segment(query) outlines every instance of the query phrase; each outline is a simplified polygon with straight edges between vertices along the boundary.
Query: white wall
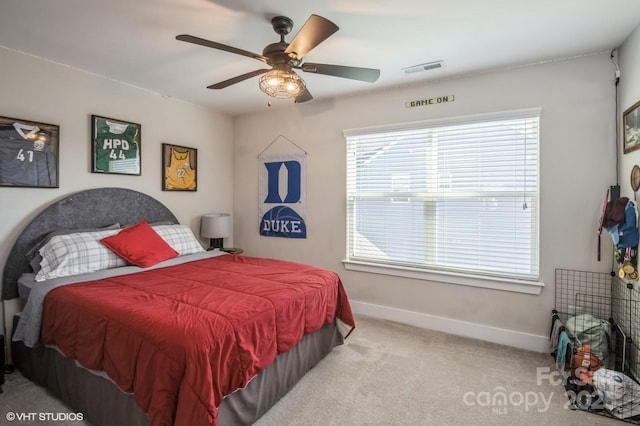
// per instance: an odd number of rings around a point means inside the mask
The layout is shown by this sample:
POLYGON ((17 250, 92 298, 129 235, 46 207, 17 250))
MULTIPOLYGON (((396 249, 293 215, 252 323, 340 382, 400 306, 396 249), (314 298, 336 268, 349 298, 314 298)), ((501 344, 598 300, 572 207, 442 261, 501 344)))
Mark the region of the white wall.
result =
POLYGON ((633 199, 634 195, 630 182, 630 174, 633 166, 640 163, 640 150, 633 151, 627 154, 623 154, 622 145, 622 113, 640 100, 640 25, 628 38, 624 43, 619 50, 619 59, 621 74, 619 89, 619 93, 620 145, 619 155, 620 157, 620 167, 618 172, 621 188, 621 195, 633 199))
POLYGON ((54 189, 0 187, 0 267, 4 266, 5 259, 16 238, 27 223, 49 203, 73 192, 96 187, 124 187, 143 192, 165 203, 174 213, 180 222, 189 226, 198 234, 199 216, 205 213, 217 211, 233 212, 232 120, 227 116, 183 102, 164 98, 159 95, 130 86, 33 57, 0 48, 0 116, 58 124, 60 128, 59 171, 60 188, 54 189), (90 128, 91 113, 141 124, 141 176, 104 175, 91 173, 90 128), (162 192, 161 187, 161 143, 168 143, 198 148, 198 192, 162 192))
POLYGON ((609 272, 611 265, 606 254, 611 252, 610 238, 602 237, 605 262, 596 262, 596 229, 606 189, 615 182, 615 123, 614 68, 607 53, 586 57, 439 81, 363 95, 297 105, 282 109, 238 117, 234 120, 235 182, 234 202, 236 246, 244 248, 246 254, 294 260, 329 268, 339 273, 352 300, 359 309, 442 329, 534 349, 544 345, 554 304, 554 268, 609 272), (546 285, 539 296, 344 270, 341 260, 345 257, 345 142, 341 131, 345 129, 524 108, 541 107, 540 188, 540 236, 541 278, 546 285), (261 237, 258 233, 258 154, 279 135, 283 135, 307 151, 308 239, 300 240, 261 237), (435 97, 455 94, 454 103, 406 109, 405 101, 435 97), (529 345, 491 336, 500 334, 536 342, 529 345))
MULTIPOLYGON (((15 237, 43 206, 72 192, 92 187, 121 186, 145 192, 170 206, 180 221, 196 230, 200 214, 213 211, 234 211, 235 232, 233 245, 244 249, 246 254, 280 258, 310 263, 338 271, 355 306, 376 306, 396 312, 416 314, 426 321, 444 320, 445 326, 462 325, 482 336, 483 331, 511 330, 515 336, 538 338, 546 335, 554 302, 554 268, 609 271, 611 262, 595 262, 597 224, 605 189, 615 181, 614 112, 613 66, 605 54, 411 86, 364 95, 309 103, 231 119, 211 111, 39 59, 0 49, 0 115, 60 124, 60 189, 0 188, 0 259, 5 259, 15 237), (347 271, 342 266, 345 250, 345 162, 344 129, 522 108, 542 107, 540 163, 541 205, 541 276, 546 285, 540 296, 347 271), (258 154, 281 134, 308 151, 308 240, 293 240, 258 236, 257 190, 258 154), (90 114, 130 120, 142 124, 142 177, 90 174, 90 114), (198 192, 161 192, 160 146, 163 141, 198 148, 199 161, 198 192), (453 94, 457 100, 449 104, 411 109, 404 108, 404 101, 453 94)), ((637 53, 629 66, 624 60, 626 50, 638 52, 638 30, 621 51, 623 80, 640 67, 637 53)), ((640 96, 637 80, 635 88, 626 86, 629 106, 640 96)), ((610 242, 604 235, 603 254, 611 250, 610 242)))

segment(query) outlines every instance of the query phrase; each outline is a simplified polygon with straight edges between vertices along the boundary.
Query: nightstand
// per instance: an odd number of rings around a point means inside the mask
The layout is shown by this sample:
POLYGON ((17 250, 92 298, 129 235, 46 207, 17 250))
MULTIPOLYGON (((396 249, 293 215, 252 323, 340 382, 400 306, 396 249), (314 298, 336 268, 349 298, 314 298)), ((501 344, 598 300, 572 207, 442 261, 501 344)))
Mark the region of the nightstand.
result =
POLYGON ((231 254, 239 254, 243 253, 243 249, 237 248, 223 248, 220 250, 231 254))

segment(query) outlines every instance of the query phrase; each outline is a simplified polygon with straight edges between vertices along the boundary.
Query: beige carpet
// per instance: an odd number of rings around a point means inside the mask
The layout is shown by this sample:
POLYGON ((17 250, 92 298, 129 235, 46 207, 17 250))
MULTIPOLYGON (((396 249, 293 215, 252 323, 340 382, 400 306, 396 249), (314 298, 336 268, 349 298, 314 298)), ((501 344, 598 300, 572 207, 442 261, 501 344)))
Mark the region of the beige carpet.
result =
MULTIPOLYGON (((562 385, 547 378, 554 365, 550 356, 459 337, 376 319, 357 317, 357 328, 342 346, 338 347, 310 372, 274 407, 257 422, 257 426, 314 425, 562 425, 622 425, 626 423, 598 415, 569 410, 562 385)), ((88 423, 75 421, 6 421, 7 412, 62 413, 71 411, 42 389, 14 373, 8 377, 5 393, 0 396, 0 425, 83 425, 88 423)))
POLYGON ((17 371, 5 377, 6 382, 3 386, 4 393, 0 395, 0 425, 40 425, 77 426, 88 425, 88 423, 78 420, 79 416, 55 397, 50 394, 43 388, 34 384, 22 376, 17 371))
POLYGON ((337 348, 309 373, 271 410, 258 421, 258 426, 309 425, 562 425, 624 425, 625 423, 598 415, 568 410, 563 386, 554 378, 537 380, 537 368, 542 376, 552 371, 553 361, 549 355, 525 351, 381 320, 358 317, 357 328, 342 346, 337 348), (500 394, 507 394, 507 404, 500 405, 500 394))

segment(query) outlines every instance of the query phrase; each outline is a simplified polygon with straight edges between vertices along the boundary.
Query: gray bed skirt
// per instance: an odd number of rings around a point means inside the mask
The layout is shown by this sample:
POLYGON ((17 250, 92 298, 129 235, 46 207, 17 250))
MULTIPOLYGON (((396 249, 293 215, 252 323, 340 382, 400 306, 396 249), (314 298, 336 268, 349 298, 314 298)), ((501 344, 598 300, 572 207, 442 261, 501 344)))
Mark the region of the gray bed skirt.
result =
MULTIPOLYGON (((149 425, 148 417, 137 406, 131 394, 124 393, 112 381, 78 366, 75 361, 64 356, 55 349, 42 346, 32 349, 19 342, 12 342, 12 351, 14 364, 23 375, 36 383, 46 387, 56 396, 67 403, 75 412, 81 412, 86 420, 95 426, 121 425, 136 426, 149 425)), ((306 336, 290 351, 278 356, 269 367, 251 380, 247 387, 228 396, 219 407, 219 426, 250 425, 265 413, 297 383, 303 376, 329 353, 334 347, 343 343, 343 339, 335 323, 326 325, 316 332, 306 336)), ((14 319, 14 330, 18 319, 17 315, 14 319)))

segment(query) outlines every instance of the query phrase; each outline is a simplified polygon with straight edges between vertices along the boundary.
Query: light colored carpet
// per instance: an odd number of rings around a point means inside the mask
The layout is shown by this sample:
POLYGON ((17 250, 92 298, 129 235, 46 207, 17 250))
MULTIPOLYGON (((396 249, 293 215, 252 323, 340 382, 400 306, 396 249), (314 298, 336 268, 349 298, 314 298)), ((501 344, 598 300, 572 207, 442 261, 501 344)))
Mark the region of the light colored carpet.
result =
MULTIPOLYGON (((553 369, 553 362, 549 356, 376 319, 357 317, 357 328, 342 346, 338 347, 300 381, 291 391, 257 422, 257 426, 312 425, 561 425, 624 425, 620 421, 597 415, 568 409, 563 386, 556 381, 546 378, 553 369)), ((65 413, 72 412, 46 391, 14 373, 8 377, 4 395, 0 395, 0 424, 83 425, 88 423, 75 421, 31 422, 7 422, 7 412, 65 413)))
POLYGON ((343 345, 337 348, 310 372, 275 406, 258 421, 258 426, 311 425, 531 425, 624 425, 620 421, 594 414, 568 410, 564 388, 554 376, 551 380, 545 378, 553 369, 553 359, 548 355, 526 351, 381 320, 358 317, 356 329, 343 345), (500 406, 500 394, 507 394, 507 403, 500 406), (539 367, 541 379, 537 379, 539 367))
POLYGON ((0 396, 0 425, 44 425, 77 426, 89 425, 88 422, 78 420, 78 415, 62 402, 53 396, 44 388, 34 384, 19 373, 15 372, 5 376, 6 382, 2 387, 4 391, 0 396))

